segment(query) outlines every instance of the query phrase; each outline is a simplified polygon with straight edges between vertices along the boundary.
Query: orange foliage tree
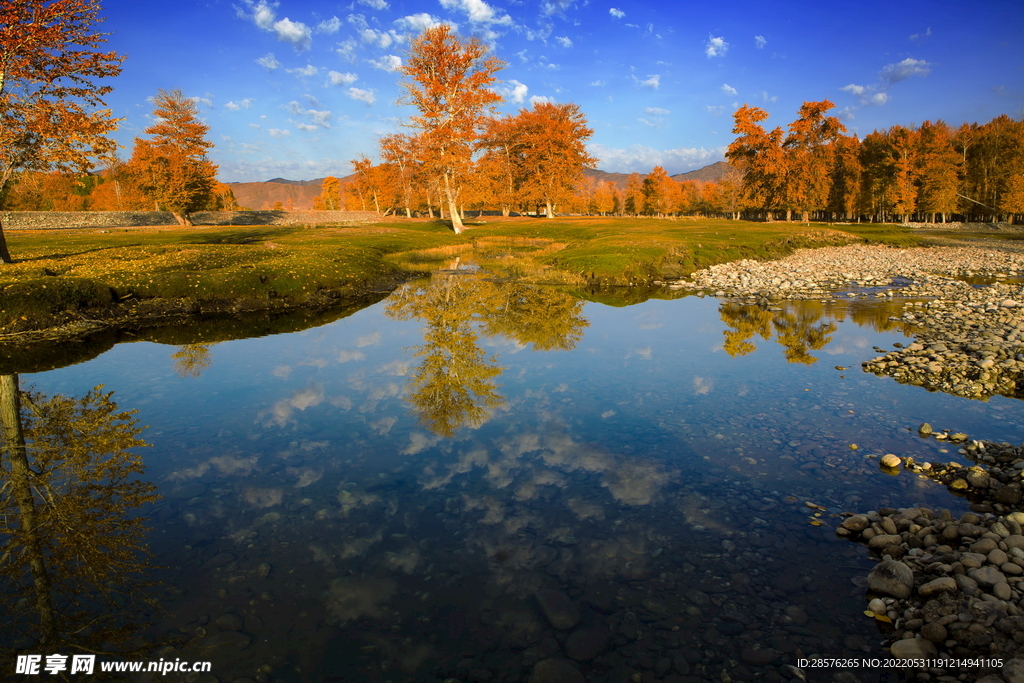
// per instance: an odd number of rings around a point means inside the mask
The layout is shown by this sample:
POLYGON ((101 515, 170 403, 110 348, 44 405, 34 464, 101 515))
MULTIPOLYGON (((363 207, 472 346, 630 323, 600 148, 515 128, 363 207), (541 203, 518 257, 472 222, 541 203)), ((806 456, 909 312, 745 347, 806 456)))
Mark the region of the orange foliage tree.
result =
POLYGON ((136 138, 129 169, 141 191, 154 202, 158 209, 170 211, 181 226, 192 226, 189 214, 205 207, 209 201, 214 185, 217 168, 205 155, 214 145, 205 138, 210 128, 198 120, 198 113, 195 102, 176 89, 171 91, 160 90, 154 100, 156 107, 153 114, 159 121, 144 131, 151 139, 136 138))
POLYGON ((826 112, 835 106, 828 99, 818 102, 804 102, 798 112, 799 118, 789 125, 789 133, 782 145, 787 154, 785 189, 787 216, 790 209, 799 211, 805 223, 809 221, 809 212, 824 210, 827 206, 831 188, 830 179, 834 164, 835 144, 847 130, 837 117, 825 116, 826 112))
POLYGON ((341 181, 336 177, 332 176, 328 176, 323 179, 321 189, 321 194, 313 198, 313 206, 314 210, 323 210, 327 211, 344 210, 345 206, 345 202, 342 193, 342 188, 341 181))
POLYGON ((420 114, 411 118, 412 125, 421 130, 422 160, 439 179, 454 231, 461 234, 463 225, 457 206, 459 172, 470 165, 475 141, 488 113, 503 98, 488 87, 496 81, 494 74, 504 66, 504 62, 493 56, 485 57, 488 48, 475 38, 465 41, 453 34, 450 26, 444 24, 428 29, 412 40, 405 65, 400 70, 409 78, 403 84, 407 94, 405 101, 414 105, 420 114))
POLYGON ((537 101, 532 110, 521 110, 511 123, 515 142, 513 153, 520 171, 519 192, 524 200, 544 205, 546 217, 553 218, 556 204, 571 197, 585 169, 596 167, 596 160, 587 153, 585 143, 594 132, 586 126, 586 118, 577 104, 556 104, 537 101))
MULTIPOLYGON (((113 52, 102 52, 97 49, 105 40, 105 34, 96 31, 95 26, 99 21, 100 0, 1 0, 0 5, 0 172, 0 197, 15 173, 25 170, 41 171, 54 168, 84 172, 91 168, 90 158, 111 153, 116 145, 107 136, 118 124, 102 99, 112 88, 96 85, 97 79, 119 75, 124 57, 113 52)), ((0 224, 0 262, 12 263, 0 224)))
POLYGON ((784 203, 784 194, 787 169, 787 159, 782 147, 782 129, 777 127, 768 133, 759 123, 768 118, 768 113, 760 108, 743 105, 734 114, 735 125, 732 131, 738 136, 729 146, 725 156, 729 162, 743 172, 743 187, 746 200, 752 205, 764 209, 769 219, 772 211, 781 208, 784 203))

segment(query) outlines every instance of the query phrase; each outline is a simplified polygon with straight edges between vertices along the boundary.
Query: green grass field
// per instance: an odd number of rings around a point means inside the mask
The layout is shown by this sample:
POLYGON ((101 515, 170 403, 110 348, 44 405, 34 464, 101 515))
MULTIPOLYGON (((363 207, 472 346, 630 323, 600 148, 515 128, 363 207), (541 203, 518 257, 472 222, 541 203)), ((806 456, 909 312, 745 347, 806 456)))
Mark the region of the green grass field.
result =
POLYGON ((799 248, 858 242, 910 245, 920 241, 909 230, 887 225, 831 226, 718 220, 621 218, 489 219, 468 221, 466 232, 457 236, 441 221, 407 220, 358 226, 185 228, 8 232, 8 243, 16 264, 0 266, 0 334, 50 326, 115 308, 123 315, 143 315, 157 311, 152 302, 174 302, 177 310, 248 310, 321 304, 389 287, 412 274, 442 267, 456 259, 471 261, 500 274, 532 281, 573 286, 648 285, 654 280, 684 276, 703 267, 740 258, 774 259, 799 248))

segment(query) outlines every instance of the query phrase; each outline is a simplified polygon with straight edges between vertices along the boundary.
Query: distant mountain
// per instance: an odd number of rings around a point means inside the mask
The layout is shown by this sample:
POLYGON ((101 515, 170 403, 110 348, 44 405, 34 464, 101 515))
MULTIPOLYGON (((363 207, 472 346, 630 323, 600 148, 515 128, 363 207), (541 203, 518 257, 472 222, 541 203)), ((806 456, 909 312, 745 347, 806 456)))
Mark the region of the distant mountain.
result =
MULTIPOLYGON (((240 206, 251 210, 265 210, 272 209, 276 202, 280 202, 286 209, 309 210, 313 208, 313 199, 321 193, 323 178, 308 180, 293 180, 281 178, 275 178, 264 182, 229 183, 240 206)), ((729 167, 726 162, 717 162, 700 169, 672 176, 675 181, 719 182, 729 167)), ((629 174, 607 172, 594 169, 584 169, 584 176, 600 181, 612 181, 621 192, 625 189, 629 174)), ((343 184, 354 180, 354 174, 340 178, 343 184)))
POLYGON ((696 170, 671 176, 675 180, 679 182, 691 181, 704 182, 720 182, 725 175, 729 168, 729 163, 721 161, 696 170))
MULTIPOLYGON (((276 178, 263 182, 228 183, 240 207, 255 210, 268 210, 273 208, 276 202, 280 202, 286 209, 309 210, 313 209, 313 198, 321 194, 323 178, 296 181, 282 178, 276 178)), ((341 178, 343 183, 352 180, 352 175, 341 178)))

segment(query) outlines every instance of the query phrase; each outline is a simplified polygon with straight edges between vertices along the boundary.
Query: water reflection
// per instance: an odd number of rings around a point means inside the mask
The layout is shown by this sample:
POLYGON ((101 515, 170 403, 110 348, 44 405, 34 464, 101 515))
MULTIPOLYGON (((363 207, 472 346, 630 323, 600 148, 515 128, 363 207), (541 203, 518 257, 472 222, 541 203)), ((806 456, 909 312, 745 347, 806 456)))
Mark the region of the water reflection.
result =
MULTIPOLYGON (((881 656, 874 623, 862 617, 863 588, 851 582, 871 568, 859 548, 837 543, 829 527, 841 510, 933 503, 946 493, 924 479, 884 476, 871 454, 894 452, 924 460, 956 458, 905 430, 921 422, 992 434, 999 403, 974 406, 852 372, 839 376, 830 366, 859 364, 874 345, 901 342, 898 303, 880 301, 794 302, 773 311, 692 297, 625 308, 583 303, 562 293, 459 272, 403 286, 386 304, 299 334, 238 341, 200 330, 164 330, 154 344, 124 344, 95 361, 32 378, 51 393, 81 394, 100 377, 141 408, 154 429, 149 474, 162 484, 153 547, 174 590, 161 594, 168 616, 154 632, 183 642, 168 658, 212 660, 218 680, 360 681, 529 680, 539 660, 575 658, 589 682, 623 681, 670 666, 677 680, 772 680, 801 653, 881 656), (217 341, 217 367, 185 382, 166 360, 172 343, 188 367, 202 366, 217 341), (579 625, 563 630, 538 605, 538 595, 563 595, 562 620, 578 612, 579 625), (812 519, 806 500, 827 509, 812 519)), ((1005 403, 1004 433, 1021 413, 1005 403)), ((21 583, 33 589, 27 568, 21 583)))
POLYGON ((3 519, 0 564, 0 597, 4 612, 0 651, 9 656, 14 648, 20 653, 128 652, 140 648, 134 639, 155 607, 149 596, 150 582, 145 520, 137 516, 139 508, 156 500, 155 485, 139 480, 145 469, 140 455, 132 450, 146 446, 132 411, 121 411, 100 386, 78 399, 22 391, 17 374, 0 375, 0 424, 3 436, 0 464, 0 513, 3 519))
POLYGON ((516 283, 496 283, 475 272, 459 272, 457 268, 428 280, 402 286, 389 300, 386 313, 396 320, 420 319, 424 322, 423 343, 414 350, 421 363, 409 375, 407 400, 422 424, 438 436, 451 437, 463 426, 479 427, 506 401, 497 388, 496 378, 505 370, 479 344, 479 335, 507 338, 522 346, 529 344, 536 350, 567 350, 575 347, 588 323, 582 315, 582 301, 554 290, 516 283))
POLYGON ((823 350, 832 340, 832 335, 837 329, 836 322, 842 322, 848 314, 860 327, 868 327, 876 331, 904 330, 908 325, 900 320, 889 320, 901 314, 903 302, 882 301, 869 303, 861 300, 848 302, 793 301, 771 308, 764 306, 734 302, 723 303, 719 309, 722 322, 730 328, 724 331, 724 350, 732 357, 745 356, 754 352, 757 347, 751 340, 758 337, 766 341, 773 339, 783 347, 787 362, 814 365, 819 359, 810 352, 823 350))
POLYGON ((211 365, 210 349, 213 344, 207 343, 195 343, 182 345, 171 357, 175 362, 175 371, 179 377, 198 377, 211 365))

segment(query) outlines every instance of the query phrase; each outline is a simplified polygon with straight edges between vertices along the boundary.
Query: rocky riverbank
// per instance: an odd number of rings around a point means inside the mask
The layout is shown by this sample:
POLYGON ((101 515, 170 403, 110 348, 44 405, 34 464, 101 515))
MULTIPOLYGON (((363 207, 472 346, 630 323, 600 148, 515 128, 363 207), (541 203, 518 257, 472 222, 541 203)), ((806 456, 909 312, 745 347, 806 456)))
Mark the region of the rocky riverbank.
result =
POLYGON ((988 683, 1019 682, 1024 676, 1024 617, 1021 606, 1024 572, 1024 512, 1014 512, 1001 516, 969 512, 956 519, 947 511, 938 512, 923 508, 898 509, 884 509, 846 517, 836 534, 863 543, 881 560, 868 575, 866 615, 886 624, 891 657, 905 659, 953 659, 939 666, 917 666, 908 670, 919 680, 983 680, 988 683), (965 665, 962 660, 978 660, 965 665))
POLYGON ((772 298, 809 299, 828 297, 857 288, 900 288, 895 290, 867 293, 873 296, 909 295, 916 296, 944 296, 953 285, 952 278, 992 277, 1024 273, 1024 253, 1016 246, 987 242, 982 246, 934 247, 901 249, 879 246, 852 245, 799 250, 786 258, 774 261, 744 260, 715 265, 694 273, 690 279, 667 282, 670 288, 706 291, 718 296, 759 300, 772 298))

